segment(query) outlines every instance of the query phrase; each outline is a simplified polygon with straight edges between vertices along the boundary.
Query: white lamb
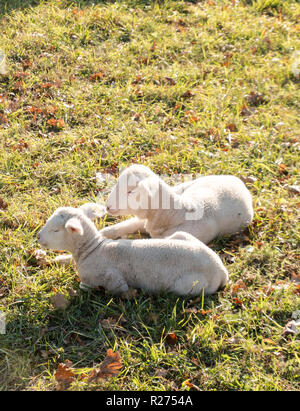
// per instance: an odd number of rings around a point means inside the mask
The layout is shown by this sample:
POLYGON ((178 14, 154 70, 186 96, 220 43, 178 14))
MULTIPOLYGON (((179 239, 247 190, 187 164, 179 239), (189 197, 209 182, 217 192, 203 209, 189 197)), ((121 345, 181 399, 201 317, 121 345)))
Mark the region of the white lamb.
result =
POLYGON ((214 175, 201 177, 195 180, 172 187, 167 184, 147 167, 142 165, 132 165, 122 172, 106 203, 108 213, 112 215, 134 215, 135 217, 120 223, 105 228, 100 231, 104 236, 111 239, 122 238, 139 231, 149 233, 151 237, 164 238, 178 231, 183 231, 191 234, 206 244, 219 235, 235 233, 250 224, 253 218, 253 211, 251 194, 241 180, 235 176, 225 175, 214 175))
POLYGON ((118 240, 114 241, 103 237, 94 224, 86 215, 86 208, 78 209, 70 207, 61 207, 50 217, 38 235, 38 242, 44 247, 55 250, 63 249, 71 252, 76 263, 80 279, 84 285, 91 287, 102 286, 113 294, 126 293, 131 288, 140 288, 150 292, 158 292, 163 290, 181 295, 187 295, 212 294, 225 285, 228 279, 228 273, 221 260, 211 249, 187 233, 176 233, 168 239, 128 240, 118 240))

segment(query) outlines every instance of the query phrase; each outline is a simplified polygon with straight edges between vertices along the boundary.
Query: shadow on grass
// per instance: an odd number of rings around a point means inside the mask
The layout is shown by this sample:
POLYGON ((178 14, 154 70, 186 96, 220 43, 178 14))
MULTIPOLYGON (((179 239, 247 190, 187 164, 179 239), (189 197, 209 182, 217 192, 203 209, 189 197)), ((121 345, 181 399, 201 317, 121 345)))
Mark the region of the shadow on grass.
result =
MULTIPOLYGON (((35 356, 38 363, 44 361, 44 357, 55 358, 61 361, 68 359, 81 366, 89 366, 98 361, 108 348, 113 348, 116 340, 123 340, 136 346, 142 346, 147 341, 148 345, 160 345, 168 333, 175 332, 183 343, 186 330, 183 324, 189 315, 184 310, 189 304, 191 298, 183 298, 170 294, 152 295, 140 291, 134 299, 123 299, 109 295, 102 291, 83 292, 76 289, 76 295, 70 298, 70 305, 64 310, 59 310, 48 304, 50 300, 42 295, 28 296, 16 301, 14 310, 7 322, 6 334, 1 336, 1 347, 12 352, 21 350, 28 356, 35 356)), ((218 295, 205 297, 203 307, 207 309, 212 300, 217 304, 218 295)), ((199 320, 204 323, 208 320, 200 315, 199 320)), ((197 303, 198 308, 202 308, 202 302, 197 303)))

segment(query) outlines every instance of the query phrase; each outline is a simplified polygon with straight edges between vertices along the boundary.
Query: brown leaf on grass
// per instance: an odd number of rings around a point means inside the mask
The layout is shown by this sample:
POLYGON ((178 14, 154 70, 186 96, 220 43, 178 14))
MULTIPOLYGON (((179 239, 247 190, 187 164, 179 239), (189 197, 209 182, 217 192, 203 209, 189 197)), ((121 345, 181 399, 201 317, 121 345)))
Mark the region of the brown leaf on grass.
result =
POLYGON ((59 363, 57 370, 55 374, 55 378, 58 383, 58 385, 57 389, 60 390, 64 390, 68 388, 74 380, 75 379, 75 375, 70 367, 71 367, 72 363, 68 360, 67 359, 65 363, 59 363))
POLYGON ((171 333, 167 334, 166 338, 166 342, 167 344, 172 346, 176 345, 177 341, 178 343, 178 338, 176 334, 174 333, 171 333))
POLYGON ((188 90, 180 96, 182 97, 180 98, 189 98, 193 96, 193 93, 189 90, 188 90))
POLYGON ((192 308, 187 308, 183 311, 186 313, 200 314, 203 315, 203 316, 208 314, 211 313, 211 310, 198 309, 195 307, 190 307, 192 308))
POLYGON ((89 80, 94 82, 97 81, 102 80, 104 77, 104 73, 102 72, 98 72, 93 74, 89 77, 89 80))
POLYGON ((245 95, 245 98, 250 105, 253 106, 259 106, 259 105, 267 103, 267 100, 262 93, 258 93, 251 91, 250 94, 245 95))
POLYGON ((288 174, 288 169, 286 165, 282 163, 283 164, 279 164, 278 167, 278 171, 282 174, 286 174, 284 175, 288 174))
POLYGON ((222 66, 227 67, 231 64, 229 60, 225 60, 222 64, 222 66))
POLYGON ((176 85, 177 81, 176 83, 176 80, 170 77, 166 77, 163 79, 163 83, 170 85, 176 85))
POLYGON ((194 123, 199 121, 199 118, 197 116, 191 115, 190 114, 189 121, 190 123, 194 123))
POLYGON ((157 377, 162 378, 166 378, 169 372, 169 371, 163 368, 159 368, 155 370, 154 376, 157 377))
POLYGON ((189 307, 198 303, 202 301, 202 297, 199 296, 197 297, 193 300, 189 300, 189 304, 188 305, 189 307))
POLYGON ((228 130, 231 132, 237 132, 238 130, 235 124, 233 123, 231 123, 227 125, 226 128, 228 130))
POLYGON ((0 210, 6 210, 8 208, 8 204, 0 197, 0 210))
POLYGON ((242 307, 243 306, 243 302, 239 299, 236 297, 234 297, 233 300, 235 305, 239 307, 242 307))
POLYGON ((23 79, 29 75, 29 73, 23 72, 16 72, 13 74, 13 78, 17 80, 23 79))
POLYGON ((23 60, 21 64, 22 64, 23 70, 25 70, 30 67, 32 66, 32 62, 28 59, 24 59, 26 60, 23 60))
POLYGON ((208 310, 200 309, 199 312, 201 315, 206 315, 212 312, 210 311, 212 310, 208 310))
POLYGON ((140 74, 138 74, 135 79, 135 80, 132 81, 132 84, 140 84, 144 82, 145 81, 145 77, 144 77, 140 74))
POLYGON ((59 129, 63 128, 65 124, 63 119, 62 118, 60 119, 50 118, 47 122, 47 124, 53 128, 58 129, 59 129))
POLYGON ((157 45, 156 41, 153 41, 150 51, 151 50, 153 53, 157 47, 157 45))
POLYGON ((300 284, 300 274, 296 274, 293 270, 291 273, 291 281, 297 284, 300 284))
POLYGON ((197 386, 188 380, 187 380, 182 383, 190 388, 195 389, 197 391, 201 391, 201 389, 197 386))
POLYGON ((20 139, 18 143, 12 146, 11 147, 12 151, 14 151, 18 150, 20 152, 24 150, 29 148, 29 143, 27 142, 22 139, 20 139))
POLYGON ((2 113, 0 113, 0 125, 3 124, 8 124, 8 119, 6 115, 2 113))
POLYGON ((96 380, 109 378, 114 377, 118 375, 122 366, 121 358, 118 352, 119 351, 114 352, 110 349, 108 349, 106 356, 103 361, 100 365, 100 367, 93 370, 90 374, 88 380, 90 382, 96 380))
POLYGON ((62 83, 58 80, 54 82, 45 82, 40 85, 41 89, 46 89, 46 90, 51 88, 56 87, 58 88, 62 86, 62 83))
POLYGON ((79 8, 73 8, 72 11, 72 15, 77 18, 77 16, 82 16, 83 14, 83 10, 79 8))
POLYGON ((300 294, 300 284, 297 284, 293 290, 293 293, 296 294, 300 294))
POLYGON ((59 309, 63 310, 67 308, 70 303, 69 301, 64 294, 60 293, 56 293, 56 294, 50 297, 50 301, 54 307, 55 309, 59 309))
POLYGON ((236 284, 234 284, 232 289, 232 293, 235 294, 237 293, 239 289, 243 289, 247 288, 245 283, 243 281, 239 280, 236 284))
POLYGON ((257 180, 258 179, 252 176, 240 176, 240 178, 244 183, 248 183, 252 184, 256 182, 257 180))
POLYGON ((150 56, 139 56, 137 60, 139 64, 144 65, 149 65, 151 61, 151 60, 150 56))
POLYGON ((177 103, 174 108, 175 111, 180 110, 184 109, 183 108, 183 104, 181 103, 177 103))
POLYGON ((255 112, 255 109, 252 107, 247 107, 247 105, 244 105, 241 107, 240 114, 243 118, 244 117, 248 117, 255 112))
POLYGON ((287 187, 289 191, 295 194, 300 194, 300 186, 298 185, 290 185, 287 187))

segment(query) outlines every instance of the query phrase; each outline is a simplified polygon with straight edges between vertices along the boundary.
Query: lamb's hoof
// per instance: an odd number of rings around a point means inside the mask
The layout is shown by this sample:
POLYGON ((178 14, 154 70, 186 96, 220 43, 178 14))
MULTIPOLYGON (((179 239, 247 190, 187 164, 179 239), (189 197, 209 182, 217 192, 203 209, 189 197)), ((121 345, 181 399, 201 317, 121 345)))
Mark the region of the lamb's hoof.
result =
POLYGON ((72 263, 72 255, 58 255, 60 256, 56 256, 55 259, 56 263, 58 263, 60 265, 71 265, 72 263))
POLYGON ((138 290, 133 288, 129 288, 131 289, 128 289, 128 291, 122 293, 121 295, 121 299, 127 299, 131 300, 135 298, 138 294, 138 290))
POLYGON ((111 230, 107 228, 105 228, 101 230, 98 232, 106 238, 106 239, 110 239, 114 240, 120 237, 118 235, 117 236, 114 230, 111 230))
POLYGON ((79 287, 80 289, 86 292, 90 291, 94 288, 82 282, 80 282, 79 287))

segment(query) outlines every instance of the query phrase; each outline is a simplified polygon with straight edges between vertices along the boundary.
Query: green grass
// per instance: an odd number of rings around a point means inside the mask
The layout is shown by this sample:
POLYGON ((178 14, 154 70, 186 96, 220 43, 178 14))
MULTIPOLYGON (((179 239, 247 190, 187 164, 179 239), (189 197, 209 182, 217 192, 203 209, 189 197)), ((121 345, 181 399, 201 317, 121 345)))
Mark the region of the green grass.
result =
MULTIPOLYGON (((296 221, 300 195, 290 187, 297 184, 299 157, 299 79, 292 70, 294 52, 299 49, 299 24, 300 6, 298 1, 137 1, 28 1, 1 1, 0 11, 1 27, 0 48, 7 52, 8 74, 0 76, 0 310, 6 313, 6 334, 0 335, 0 389, 5 390, 55 390, 57 386, 54 375, 59 363, 70 360, 77 375, 88 373, 102 361, 108 348, 119 350, 123 365, 120 375, 112 379, 88 383, 86 378, 76 378, 69 389, 154 390, 190 390, 187 380, 202 390, 299 390, 299 335, 282 335, 283 329, 300 304, 295 283, 289 281, 298 268, 299 226, 296 221), (197 302, 165 294, 154 296, 140 292, 131 300, 122 300, 100 291, 85 293, 79 289, 75 269, 57 267, 53 261, 48 267, 37 266, 29 251, 37 248, 36 233, 58 205, 76 206, 97 198, 101 190, 95 179, 96 172, 118 174, 118 168, 135 162, 142 163, 172 180, 185 174, 232 174, 245 178, 254 200, 255 218, 250 228, 240 235, 217 239, 211 245, 221 256, 229 270, 230 282, 222 292, 197 302), (50 302, 51 295, 63 292, 71 302, 64 311, 56 310, 50 302), (167 344, 166 335, 174 332, 179 339, 173 347, 167 344)), ((108 218, 97 226, 114 223, 116 219, 108 218)), ((55 253, 48 253, 52 262, 55 253)))

